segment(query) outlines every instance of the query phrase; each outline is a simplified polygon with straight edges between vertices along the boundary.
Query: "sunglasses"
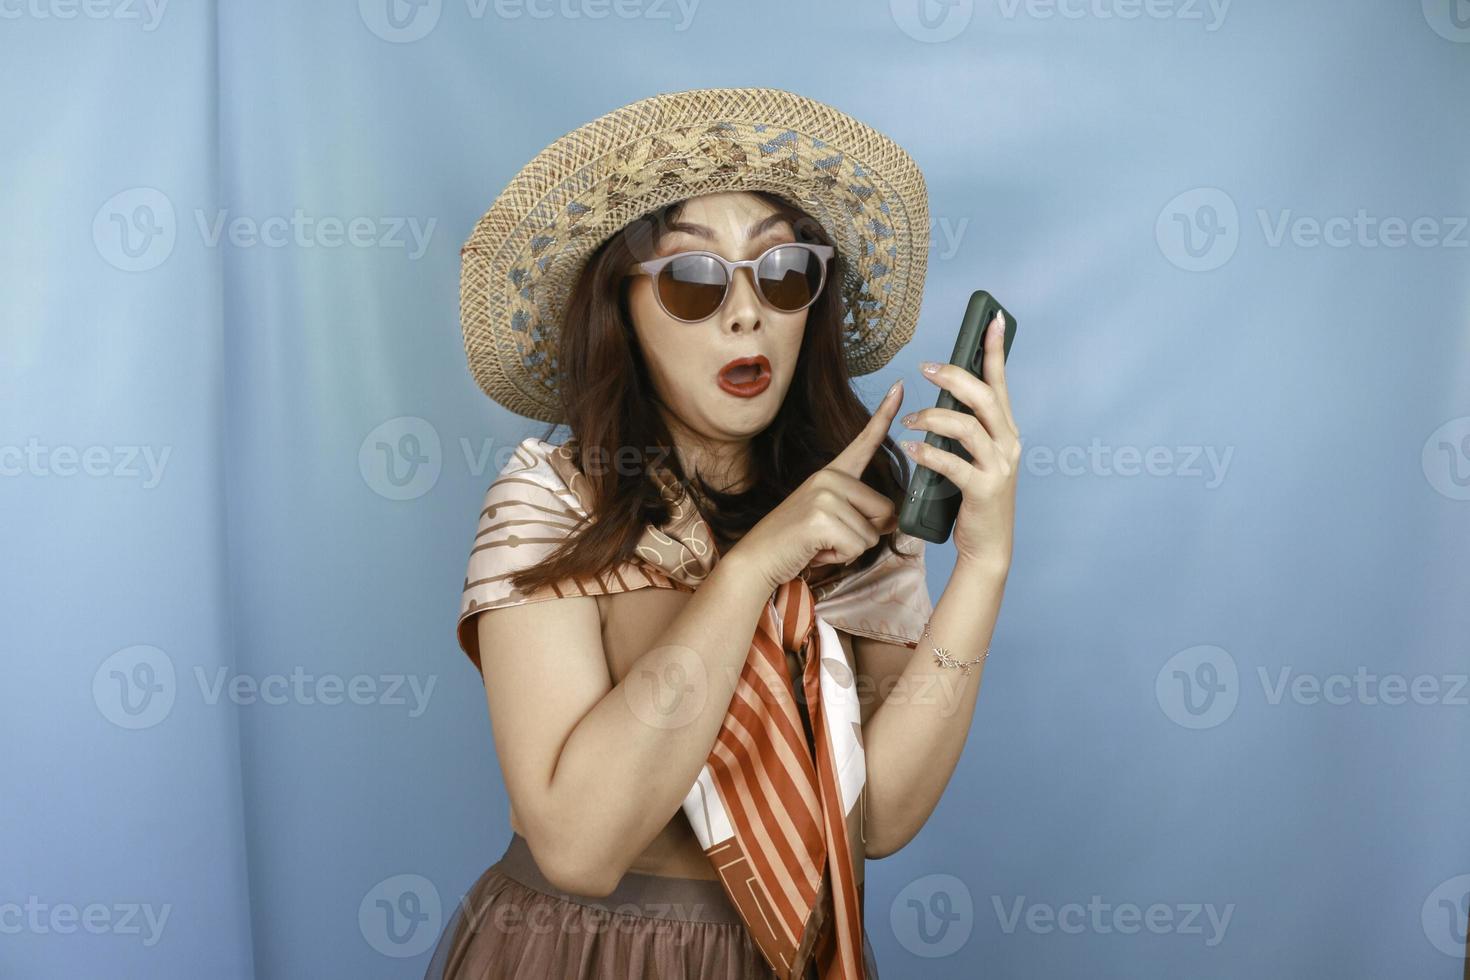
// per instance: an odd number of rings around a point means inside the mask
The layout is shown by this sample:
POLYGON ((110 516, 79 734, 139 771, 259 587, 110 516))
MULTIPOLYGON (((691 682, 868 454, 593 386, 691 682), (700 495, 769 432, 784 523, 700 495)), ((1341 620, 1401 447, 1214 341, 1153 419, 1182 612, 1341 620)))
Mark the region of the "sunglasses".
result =
POLYGON ((835 250, 834 246, 808 243, 782 243, 772 247, 757 258, 732 262, 715 253, 701 250, 687 251, 637 263, 628 274, 652 276, 655 296, 666 315, 684 322, 698 322, 711 316, 723 306, 737 268, 750 267, 758 295, 765 304, 782 313, 795 313, 807 308, 818 298, 825 282, 828 264, 835 250))

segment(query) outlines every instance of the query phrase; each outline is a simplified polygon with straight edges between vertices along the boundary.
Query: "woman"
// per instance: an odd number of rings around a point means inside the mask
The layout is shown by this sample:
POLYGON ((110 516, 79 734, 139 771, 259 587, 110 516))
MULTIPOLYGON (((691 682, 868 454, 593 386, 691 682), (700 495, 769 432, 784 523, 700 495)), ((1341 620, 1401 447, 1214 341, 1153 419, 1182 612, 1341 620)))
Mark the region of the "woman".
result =
POLYGON ((481 220, 464 249, 463 310, 469 365, 487 394, 513 411, 571 428, 564 443, 526 438, 487 492, 466 577, 457 639, 483 677, 498 756, 511 802, 511 845, 471 888, 443 931, 428 977, 877 977, 861 913, 863 861, 901 849, 932 812, 961 754, 1009 565, 1019 443, 1005 388, 998 323, 986 335, 985 379, 948 364, 925 375, 974 409, 975 417, 926 407, 903 423, 960 440, 973 462, 918 442, 911 458, 948 476, 964 494, 954 533, 958 563, 937 607, 929 602, 920 542, 895 528, 908 467, 887 435, 902 399, 896 382, 871 416, 850 389, 850 376, 878 370, 913 333, 926 263, 927 207, 918 168, 891 140, 832 108, 776 89, 713 89, 659 96, 617 110, 555 142, 522 170, 481 220))

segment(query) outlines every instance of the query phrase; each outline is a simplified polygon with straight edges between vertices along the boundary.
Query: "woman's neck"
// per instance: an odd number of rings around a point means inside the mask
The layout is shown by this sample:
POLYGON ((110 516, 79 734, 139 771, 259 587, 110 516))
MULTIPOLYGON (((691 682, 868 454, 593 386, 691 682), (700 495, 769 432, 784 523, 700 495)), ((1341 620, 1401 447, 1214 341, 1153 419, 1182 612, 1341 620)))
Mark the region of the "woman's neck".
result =
POLYGON ((745 489, 749 474, 749 454, 750 440, 728 441, 711 440, 700 436, 683 425, 670 420, 669 427, 674 437, 675 449, 684 473, 691 479, 697 475, 716 490, 732 493, 745 489))

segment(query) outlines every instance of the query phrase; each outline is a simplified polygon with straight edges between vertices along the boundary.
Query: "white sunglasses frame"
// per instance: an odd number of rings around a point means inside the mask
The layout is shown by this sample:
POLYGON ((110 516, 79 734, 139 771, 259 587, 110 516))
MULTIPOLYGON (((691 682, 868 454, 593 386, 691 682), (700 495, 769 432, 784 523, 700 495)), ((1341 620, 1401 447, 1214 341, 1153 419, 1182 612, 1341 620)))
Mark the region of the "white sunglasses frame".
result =
POLYGON ((732 261, 712 251, 699 249, 682 251, 635 264, 626 275, 648 275, 652 281, 653 293, 663 312, 675 320, 686 323, 700 323, 718 313, 728 299, 737 269, 744 267, 749 268, 756 292, 762 303, 780 313, 797 313, 810 307, 820 296, 825 286, 831 260, 835 253, 835 246, 805 242, 781 242, 773 245, 755 258, 732 261), (725 268, 726 280, 720 304, 709 314, 694 321, 675 315, 665 307, 657 285, 657 276, 664 267, 675 259, 690 255, 707 255, 725 268), (783 310, 769 302, 760 285, 758 267, 774 250, 798 246, 816 254, 820 263, 821 279, 809 302, 795 310, 783 310))

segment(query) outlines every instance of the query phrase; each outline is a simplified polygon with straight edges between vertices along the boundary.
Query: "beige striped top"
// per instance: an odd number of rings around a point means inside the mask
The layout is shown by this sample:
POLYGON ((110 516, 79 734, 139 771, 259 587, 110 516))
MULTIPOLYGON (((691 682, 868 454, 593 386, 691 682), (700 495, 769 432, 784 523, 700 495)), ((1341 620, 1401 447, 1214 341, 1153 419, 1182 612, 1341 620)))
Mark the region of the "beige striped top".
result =
MULTIPOLYGON (((533 437, 524 439, 487 490, 469 557, 456 633, 460 647, 479 670, 478 637, 472 626, 474 613, 489 609, 574 595, 600 595, 651 587, 692 590, 708 575, 717 556, 708 524, 687 496, 671 503, 671 519, 662 527, 649 526, 636 548, 637 560, 625 562, 601 576, 570 579, 526 593, 513 587, 507 579, 514 573, 547 557, 589 512, 590 488, 579 468, 573 439, 558 445, 533 437)), ((899 555, 884 550, 870 567, 853 572, 825 565, 809 578, 817 615, 838 630, 915 648, 932 609, 924 567, 923 540, 896 531, 894 543, 899 555)), ((665 487, 672 487, 672 477, 663 472, 665 487)))

